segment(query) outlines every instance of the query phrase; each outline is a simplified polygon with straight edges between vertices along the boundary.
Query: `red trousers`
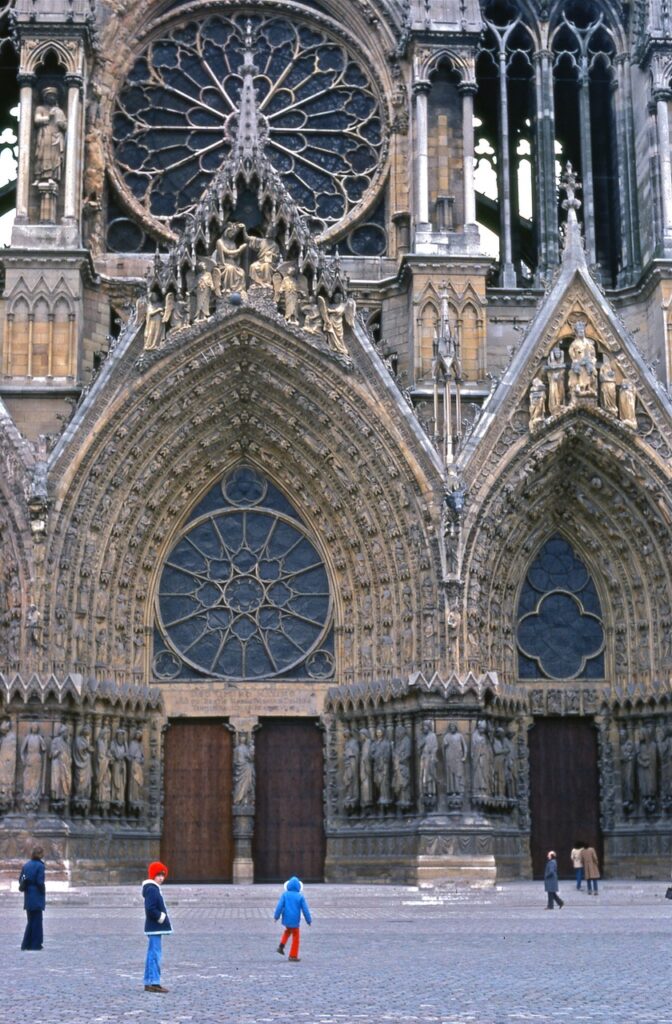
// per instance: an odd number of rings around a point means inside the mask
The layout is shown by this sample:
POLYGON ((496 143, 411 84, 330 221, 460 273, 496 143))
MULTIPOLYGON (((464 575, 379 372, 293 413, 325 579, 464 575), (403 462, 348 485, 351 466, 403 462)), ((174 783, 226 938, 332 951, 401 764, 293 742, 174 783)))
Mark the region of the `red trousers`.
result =
POLYGON ((300 940, 300 928, 298 927, 292 928, 286 927, 281 938, 281 945, 285 946, 291 936, 292 941, 289 956, 292 958, 298 957, 300 940))

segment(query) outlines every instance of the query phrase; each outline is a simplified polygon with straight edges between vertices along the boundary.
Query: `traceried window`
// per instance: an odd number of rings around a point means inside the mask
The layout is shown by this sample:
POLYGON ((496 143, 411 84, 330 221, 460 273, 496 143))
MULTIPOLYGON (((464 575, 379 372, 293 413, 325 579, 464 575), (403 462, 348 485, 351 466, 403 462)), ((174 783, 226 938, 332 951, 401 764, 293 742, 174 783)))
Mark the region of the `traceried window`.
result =
POLYGON ((376 87, 363 62, 324 29, 282 16, 240 15, 229 17, 216 14, 202 21, 175 27, 152 42, 134 64, 118 96, 113 121, 113 146, 123 192, 136 212, 170 226, 174 232, 199 199, 210 180, 230 151, 240 98, 246 26, 251 23, 254 61, 258 72, 254 79, 261 127, 267 138, 267 154, 293 197, 320 233, 346 221, 364 199, 373 198, 373 186, 383 169, 385 143, 381 107, 376 87))
POLYGON ((537 678, 566 679, 574 678, 593 679, 604 677, 604 632, 599 598, 593 581, 585 566, 562 536, 556 535, 545 542, 529 569, 520 595, 517 630, 519 677, 523 679, 537 678))
POLYGON ((299 516, 281 492, 251 467, 240 466, 210 491, 193 512, 163 565, 158 588, 153 669, 158 678, 258 679, 283 677, 322 679, 334 674, 332 606, 326 568, 299 516))

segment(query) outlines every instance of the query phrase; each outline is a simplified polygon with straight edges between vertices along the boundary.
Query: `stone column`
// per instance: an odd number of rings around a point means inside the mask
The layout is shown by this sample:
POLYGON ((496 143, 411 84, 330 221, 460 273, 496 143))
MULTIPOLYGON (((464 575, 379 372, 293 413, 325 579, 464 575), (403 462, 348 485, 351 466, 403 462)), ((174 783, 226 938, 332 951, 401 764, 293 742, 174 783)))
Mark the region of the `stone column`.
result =
POLYGON ((501 220, 500 255, 501 268, 500 285, 505 288, 516 288, 516 275, 513 263, 512 248, 511 203, 511 184, 510 180, 511 170, 508 105, 507 57, 505 41, 502 40, 499 52, 499 85, 500 107, 499 130, 499 158, 500 162, 499 187, 500 216, 501 220))
POLYGON ((584 215, 583 220, 587 254, 590 263, 596 263, 595 215, 592 155, 592 139, 590 109, 590 82, 587 56, 582 56, 580 61, 578 81, 579 91, 579 104, 582 184, 583 188, 584 215))
POLYGON ((538 271, 541 276, 546 273, 559 262, 559 241, 555 171, 555 157, 554 140, 555 136, 552 67, 552 55, 550 51, 544 50, 534 54, 535 71, 536 119, 536 158, 537 214, 539 218, 539 238, 538 271))
POLYGON ((233 884, 252 884, 254 880, 254 865, 252 853, 252 843, 254 832, 255 804, 255 786, 256 776, 253 731, 258 725, 258 718, 232 720, 229 726, 235 728, 233 760, 233 782, 232 801, 234 854, 233 859, 233 884))
POLYGON ((458 87, 462 97, 463 164, 464 184, 464 227, 476 224, 476 200, 474 178, 475 165, 473 116, 474 112, 474 95, 477 89, 476 83, 471 82, 464 82, 458 87))
POLYGON ((20 88, 19 148, 18 155, 16 212, 16 222, 28 222, 30 178, 31 146, 33 114, 33 87, 36 79, 33 73, 22 73, 17 78, 20 88))
POLYGON ((429 179, 428 156, 428 97, 431 87, 430 82, 425 79, 414 82, 413 89, 415 100, 415 140, 416 162, 416 225, 429 225, 429 179))
POLYGON ((656 108, 656 125, 661 199, 663 244, 668 239, 672 240, 672 167, 670 149, 670 139, 668 105, 671 95, 670 90, 660 89, 655 92, 654 97, 656 108))
POLYGON ((79 178, 81 141, 80 118, 80 95, 82 87, 82 78, 78 75, 69 74, 64 77, 68 89, 67 110, 67 130, 65 164, 64 220, 73 221, 77 219, 77 200, 79 189, 79 178))

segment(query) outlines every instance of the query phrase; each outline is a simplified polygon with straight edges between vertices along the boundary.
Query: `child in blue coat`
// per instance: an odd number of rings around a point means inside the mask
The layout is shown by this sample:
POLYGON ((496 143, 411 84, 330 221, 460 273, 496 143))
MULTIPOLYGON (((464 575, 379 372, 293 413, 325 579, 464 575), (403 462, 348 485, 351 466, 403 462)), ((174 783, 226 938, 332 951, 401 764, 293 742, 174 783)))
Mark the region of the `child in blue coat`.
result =
POLYGON ((145 908, 145 922, 144 931, 148 938, 148 942, 144 978, 145 991, 164 993, 169 991, 160 984, 161 982, 162 936, 173 932, 161 890, 162 885, 168 873, 167 867, 160 862, 152 862, 148 869, 148 879, 143 882, 142 891, 145 908))
POLYGON ((285 946, 291 935, 292 941, 290 951, 289 960, 293 962, 299 962, 300 925, 302 912, 308 926, 313 922, 308 905, 303 894, 303 883, 294 875, 284 885, 284 890, 277 904, 274 915, 276 921, 282 916, 284 931, 280 943, 276 949, 279 954, 284 955, 285 946))

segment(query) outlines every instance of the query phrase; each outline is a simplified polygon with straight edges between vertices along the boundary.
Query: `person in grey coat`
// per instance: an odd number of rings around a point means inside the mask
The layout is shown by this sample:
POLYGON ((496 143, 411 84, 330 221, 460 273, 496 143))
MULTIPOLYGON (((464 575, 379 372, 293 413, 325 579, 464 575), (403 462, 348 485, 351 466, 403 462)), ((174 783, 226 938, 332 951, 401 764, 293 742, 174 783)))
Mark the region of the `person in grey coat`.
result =
POLYGON ((556 855, 555 851, 550 850, 547 855, 547 861, 545 866, 544 881, 544 888, 547 894, 548 901, 545 910, 553 910, 555 901, 561 909, 564 905, 564 901, 558 895, 559 884, 558 879, 558 871, 556 855))

